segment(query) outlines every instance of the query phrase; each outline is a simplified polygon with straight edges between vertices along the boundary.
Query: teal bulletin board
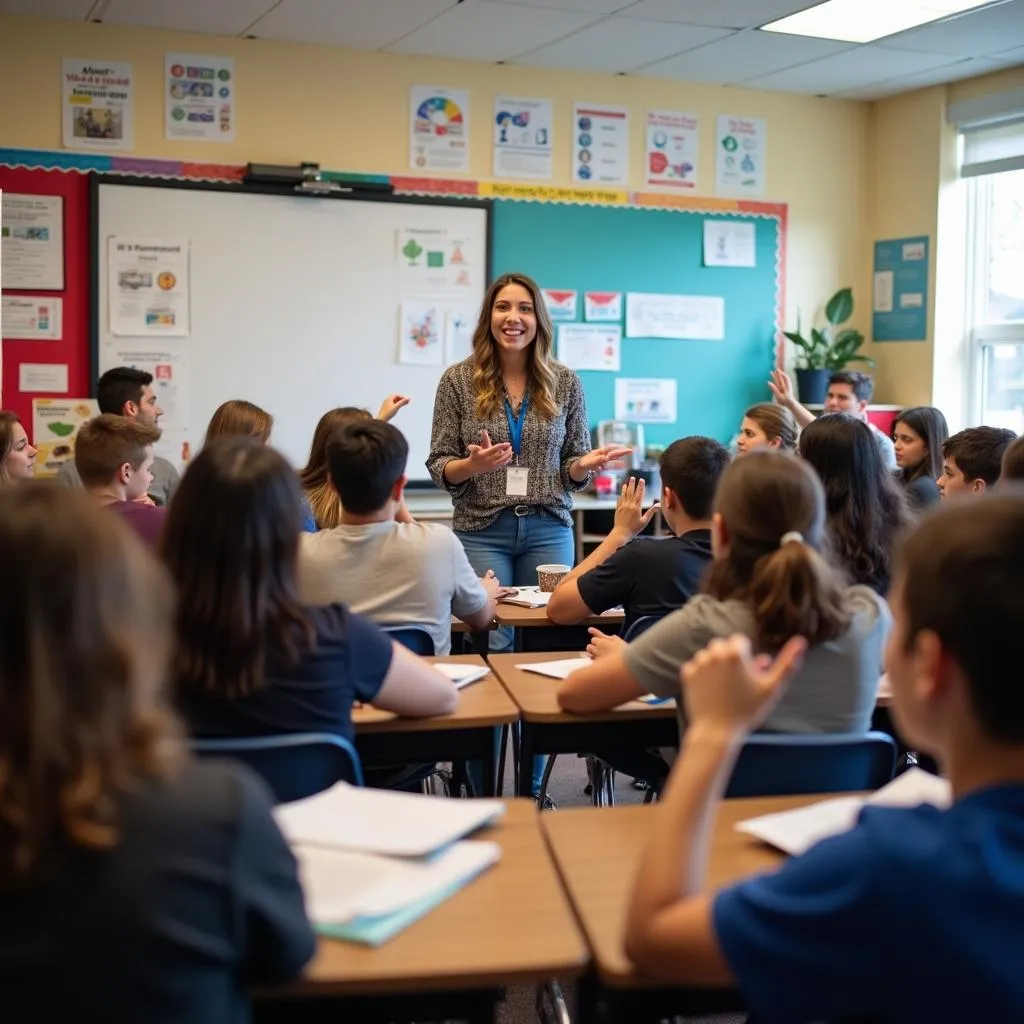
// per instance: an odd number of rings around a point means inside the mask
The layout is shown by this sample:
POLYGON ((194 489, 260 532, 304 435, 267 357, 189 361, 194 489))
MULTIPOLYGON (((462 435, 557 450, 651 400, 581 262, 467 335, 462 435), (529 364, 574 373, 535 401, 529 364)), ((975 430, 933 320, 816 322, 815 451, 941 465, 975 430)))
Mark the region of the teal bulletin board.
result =
POLYGON ((578 290, 577 322, 583 322, 584 291, 609 291, 718 296, 725 298, 725 341, 622 338, 620 372, 581 371, 591 425, 614 417, 614 384, 616 377, 677 379, 677 421, 673 424, 643 424, 647 444, 665 445, 682 436, 701 433, 727 443, 738 431, 743 411, 748 405, 771 398, 766 383, 775 364, 783 299, 785 251, 785 207, 757 203, 773 213, 684 210, 497 200, 494 205, 492 263, 494 275, 517 270, 534 278, 542 288, 578 290), (706 219, 748 221, 756 225, 756 266, 750 269, 703 266, 703 223, 706 219))

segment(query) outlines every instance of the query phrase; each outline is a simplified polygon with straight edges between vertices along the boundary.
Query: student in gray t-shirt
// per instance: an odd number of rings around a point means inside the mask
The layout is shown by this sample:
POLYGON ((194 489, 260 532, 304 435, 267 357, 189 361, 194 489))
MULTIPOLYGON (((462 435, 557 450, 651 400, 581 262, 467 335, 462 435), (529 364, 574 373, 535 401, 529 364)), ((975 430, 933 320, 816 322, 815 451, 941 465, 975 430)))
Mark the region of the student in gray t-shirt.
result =
MULTIPOLYGON (((846 587, 841 575, 818 553, 824 534, 825 510, 822 486, 809 466, 786 454, 764 450, 735 461, 724 473, 717 495, 712 530, 714 560, 702 593, 647 631, 632 644, 619 646, 560 684, 558 701, 565 710, 586 712, 611 708, 649 692, 668 697, 680 697, 680 667, 713 639, 741 632, 752 639, 758 651, 774 653, 793 635, 805 636, 810 643, 801 668, 763 726, 766 731, 800 733, 857 733, 869 729, 891 617, 886 602, 865 586, 846 587)), ((686 728, 685 710, 680 700, 680 727, 686 728)))

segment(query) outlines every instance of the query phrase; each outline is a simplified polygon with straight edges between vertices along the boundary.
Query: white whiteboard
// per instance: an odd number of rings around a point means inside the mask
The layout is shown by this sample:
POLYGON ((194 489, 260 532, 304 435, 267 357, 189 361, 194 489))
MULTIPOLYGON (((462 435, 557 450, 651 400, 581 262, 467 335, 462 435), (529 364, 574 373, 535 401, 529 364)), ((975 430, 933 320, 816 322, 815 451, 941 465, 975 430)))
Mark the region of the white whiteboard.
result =
POLYGON ((95 306, 98 373, 120 364, 149 368, 160 351, 174 357, 184 371, 176 384, 157 387, 159 400, 166 405, 161 452, 176 462, 185 439, 194 453, 200 445, 211 414, 225 400, 242 397, 263 407, 276 418, 271 441, 297 467, 304 465, 315 425, 325 411, 350 404, 376 411, 384 395, 397 391, 413 399, 394 421, 410 442, 408 477, 425 481, 435 387, 444 367, 398 364, 399 303, 414 296, 400 294, 397 238, 402 227, 445 228, 466 240, 463 253, 470 280, 456 299, 431 295, 441 310, 463 308, 476 317, 487 285, 488 205, 299 197, 237 191, 109 183, 99 180, 94 223, 99 279, 95 306), (116 338, 111 334, 108 304, 107 243, 110 237, 187 240, 190 247, 190 336, 183 338, 116 338), (176 419, 183 424, 183 436, 173 430, 176 419))

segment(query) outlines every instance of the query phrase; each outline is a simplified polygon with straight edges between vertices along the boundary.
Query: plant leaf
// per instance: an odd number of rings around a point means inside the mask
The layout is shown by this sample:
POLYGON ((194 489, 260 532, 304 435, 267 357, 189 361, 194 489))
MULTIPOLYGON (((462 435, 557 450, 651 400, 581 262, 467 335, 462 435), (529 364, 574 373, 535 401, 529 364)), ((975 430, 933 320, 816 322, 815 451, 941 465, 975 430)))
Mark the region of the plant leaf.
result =
POLYGON ((860 355, 849 356, 845 361, 847 363, 862 363, 872 368, 876 367, 876 361, 871 357, 860 355))
POLYGON ((783 332, 785 337, 803 350, 809 352, 811 348, 810 343, 798 333, 792 332, 783 332))
POLYGON ((838 333, 835 340, 835 345, 844 344, 849 344, 852 338, 852 346, 851 351, 854 351, 862 345, 864 341, 864 335, 860 332, 856 330, 847 328, 838 333))
POLYGON ((826 305, 825 311, 826 319, 834 326, 845 322, 852 316, 854 306, 853 302, 852 289, 848 287, 837 291, 826 305))

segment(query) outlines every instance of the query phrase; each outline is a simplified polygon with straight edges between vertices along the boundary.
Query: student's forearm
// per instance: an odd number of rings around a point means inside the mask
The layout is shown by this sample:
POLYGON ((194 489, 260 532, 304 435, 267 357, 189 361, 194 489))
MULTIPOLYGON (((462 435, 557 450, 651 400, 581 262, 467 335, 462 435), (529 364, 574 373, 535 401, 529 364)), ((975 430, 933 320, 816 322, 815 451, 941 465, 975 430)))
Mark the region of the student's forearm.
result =
POLYGON ((807 426, 815 420, 815 414, 795 399, 791 399, 787 405, 798 425, 801 429, 807 426))
POLYGON ((469 459, 464 458, 462 459, 457 458, 451 460, 444 465, 442 473, 444 480, 453 485, 458 485, 468 480, 474 475, 470 467, 469 459))
POLYGON ((627 919, 626 940, 627 949, 640 947, 651 932, 658 914, 684 898, 695 895, 703 889, 709 837, 718 801, 725 787, 743 740, 743 735, 716 731, 698 725, 688 729, 666 790, 654 813, 654 826, 645 844, 634 885, 627 919))

